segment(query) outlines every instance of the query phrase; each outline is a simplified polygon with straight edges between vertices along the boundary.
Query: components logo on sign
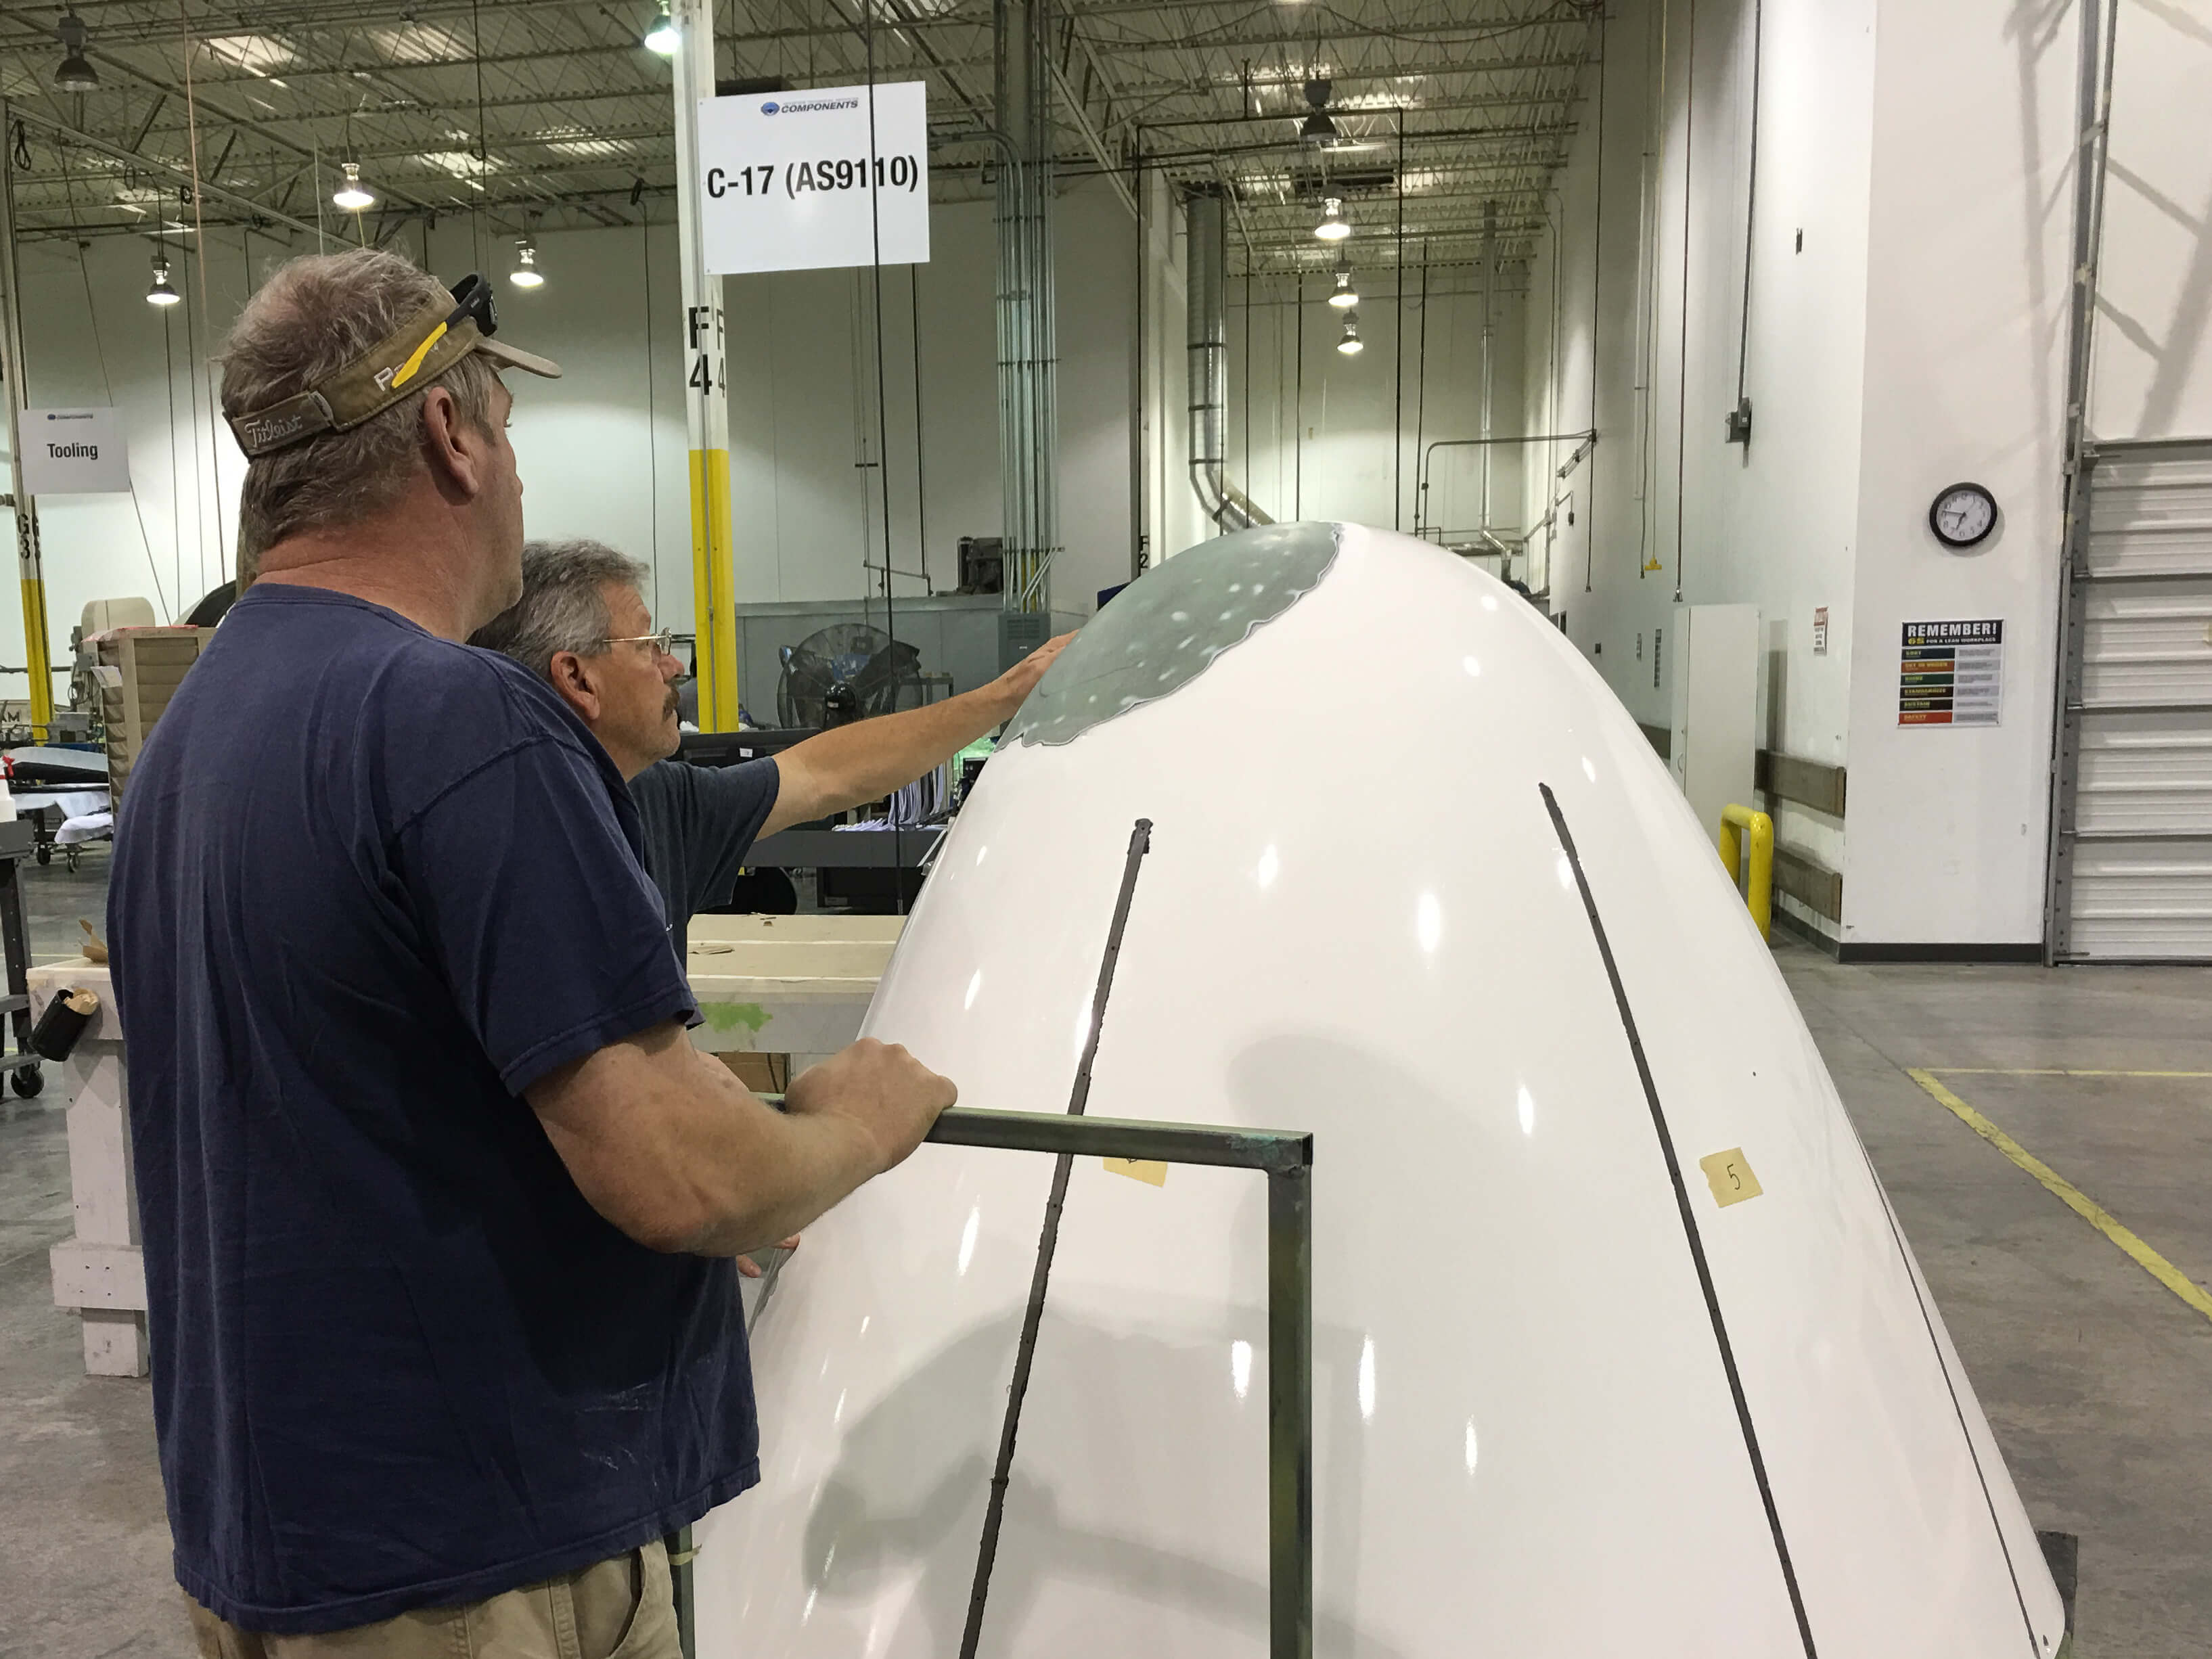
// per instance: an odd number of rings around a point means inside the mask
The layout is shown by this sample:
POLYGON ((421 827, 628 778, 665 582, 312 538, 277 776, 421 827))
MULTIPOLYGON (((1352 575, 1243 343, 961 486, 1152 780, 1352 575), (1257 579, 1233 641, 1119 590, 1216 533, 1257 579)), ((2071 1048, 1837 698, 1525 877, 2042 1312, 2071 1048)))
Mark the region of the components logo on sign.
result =
POLYGON ((761 112, 765 115, 773 115, 778 112, 779 106, 774 100, 763 103, 761 108, 761 112))

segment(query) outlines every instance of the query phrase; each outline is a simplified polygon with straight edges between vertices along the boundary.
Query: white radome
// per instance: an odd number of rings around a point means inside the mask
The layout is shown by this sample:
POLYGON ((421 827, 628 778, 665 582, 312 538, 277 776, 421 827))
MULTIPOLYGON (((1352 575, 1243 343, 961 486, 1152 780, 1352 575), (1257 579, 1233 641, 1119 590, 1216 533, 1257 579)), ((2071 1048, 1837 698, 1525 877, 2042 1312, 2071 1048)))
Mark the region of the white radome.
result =
MULTIPOLYGON (((1698 823, 1627 712, 1563 636, 1516 593, 1428 543, 1352 526, 1294 524, 1228 536, 1164 562, 1102 611, 1038 688, 944 844, 866 1024, 957 1080, 964 1108, 1065 1110, 1133 820, 1152 820, 1097 1055, 1091 1115, 1302 1129, 1313 1135, 1316 1654, 1386 1659, 1495 1653, 1519 1659, 2053 1659, 2063 1635, 2061 1601, 1961 1366, 1791 998, 1698 823), (1728 1152, 1762 1191, 1723 1207, 1700 1161, 1728 1152), (1702 1290, 1685 1210, 1713 1285, 1702 1290)), ((752 1330, 764 1453, 761 1486, 701 1524, 696 1586, 702 1659, 951 1659, 957 1656, 1053 1160, 1036 1154, 927 1146, 812 1228, 752 1330)), ((1176 1166, 1156 1188, 1091 1160, 1075 1163, 982 1629, 981 1655, 1212 1659, 1267 1652, 1266 1208, 1260 1176, 1176 1166)))

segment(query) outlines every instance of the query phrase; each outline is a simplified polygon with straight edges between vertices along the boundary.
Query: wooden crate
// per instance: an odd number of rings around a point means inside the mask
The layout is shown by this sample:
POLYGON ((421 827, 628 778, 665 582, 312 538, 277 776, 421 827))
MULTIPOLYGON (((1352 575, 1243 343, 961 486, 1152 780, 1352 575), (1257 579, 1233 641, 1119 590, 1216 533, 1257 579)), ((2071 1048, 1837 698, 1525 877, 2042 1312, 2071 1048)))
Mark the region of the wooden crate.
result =
POLYGON ((130 771, 161 714, 215 630, 192 627, 155 627, 118 629, 98 642, 102 717, 106 727, 112 801, 118 809, 130 771))

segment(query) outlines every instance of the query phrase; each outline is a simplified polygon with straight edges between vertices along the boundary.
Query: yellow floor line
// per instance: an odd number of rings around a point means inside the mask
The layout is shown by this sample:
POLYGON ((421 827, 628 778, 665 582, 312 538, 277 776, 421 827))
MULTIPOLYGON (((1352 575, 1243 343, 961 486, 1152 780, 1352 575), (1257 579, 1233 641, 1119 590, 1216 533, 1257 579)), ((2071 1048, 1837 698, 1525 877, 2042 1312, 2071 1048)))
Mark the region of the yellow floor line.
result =
POLYGON ((2199 1079, 2212 1079, 2212 1071, 2111 1070, 2070 1068, 2027 1068, 1940 1066, 1920 1068, 1933 1075, 1974 1075, 1994 1076, 2199 1079))
POLYGON ((1925 1068, 1907 1068, 1907 1074, 1930 1096, 2039 1182, 2193 1310, 2212 1321, 2212 1296, 2103 1208, 2030 1152, 1970 1104, 1960 1099, 1925 1068))

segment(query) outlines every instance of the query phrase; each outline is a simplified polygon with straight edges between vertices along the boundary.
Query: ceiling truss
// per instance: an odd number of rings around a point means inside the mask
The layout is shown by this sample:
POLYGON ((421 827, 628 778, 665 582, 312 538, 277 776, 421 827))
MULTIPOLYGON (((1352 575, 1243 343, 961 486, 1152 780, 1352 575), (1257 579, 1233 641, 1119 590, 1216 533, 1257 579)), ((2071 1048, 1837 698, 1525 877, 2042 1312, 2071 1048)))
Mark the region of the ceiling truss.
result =
MULTIPOLYGON (((18 225, 26 236, 168 235, 191 221, 382 241, 423 219, 468 215, 491 238, 570 226, 666 221, 674 213, 674 154, 668 65, 641 46, 651 0, 76 0, 100 86, 83 94, 56 89, 60 6, 33 1, 0 13, 0 87, 21 124, 5 136, 17 160, 18 225), (380 201, 358 226, 327 199, 343 161, 357 161, 380 201)), ((1237 205, 1236 256, 1260 275, 1319 268, 1336 255, 1310 235, 1321 195, 1341 194, 1356 224, 1349 256, 1359 265, 1389 264, 1404 259, 1524 268, 1552 225, 1551 184, 1580 118, 1581 88, 1597 44, 1598 0, 1061 0, 1052 15, 1058 167, 1067 185, 1104 175, 1133 209, 1140 173, 1227 189, 1237 205), (1313 81, 1328 81, 1335 145, 1300 143, 1313 81)), ((948 201, 988 196, 991 170, 991 0, 717 0, 718 75, 801 88, 863 81, 871 45, 878 76, 930 83, 935 191, 948 201)))

